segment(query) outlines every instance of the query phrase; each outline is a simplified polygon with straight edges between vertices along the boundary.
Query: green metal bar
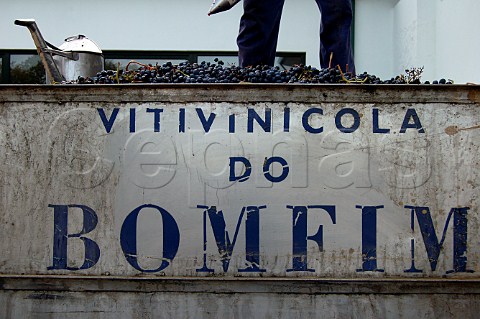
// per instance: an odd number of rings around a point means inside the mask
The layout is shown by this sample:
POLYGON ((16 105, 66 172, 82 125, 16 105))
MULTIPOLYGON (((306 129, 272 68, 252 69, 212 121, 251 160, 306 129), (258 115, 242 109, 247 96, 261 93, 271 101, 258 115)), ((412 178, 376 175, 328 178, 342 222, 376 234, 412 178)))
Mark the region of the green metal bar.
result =
MULTIPOLYGON (((105 59, 128 59, 132 60, 139 59, 183 59, 196 63, 199 56, 209 56, 213 57, 232 56, 238 56, 238 51, 149 51, 111 50, 104 50, 103 53, 105 59)), ((2 61, 0 83, 5 84, 11 83, 11 55, 35 55, 38 53, 34 50, 30 50, 16 49, 12 50, 6 49, 0 49, 0 57, 2 61)), ((301 64, 306 64, 306 52, 277 52, 277 57, 290 58, 298 58, 301 64)))
POLYGON ((1 83, 6 84, 10 83, 11 78, 10 69, 10 63, 11 59, 10 58, 10 54, 6 53, 3 53, 2 56, 2 73, 1 80, 0 78, 1 83))

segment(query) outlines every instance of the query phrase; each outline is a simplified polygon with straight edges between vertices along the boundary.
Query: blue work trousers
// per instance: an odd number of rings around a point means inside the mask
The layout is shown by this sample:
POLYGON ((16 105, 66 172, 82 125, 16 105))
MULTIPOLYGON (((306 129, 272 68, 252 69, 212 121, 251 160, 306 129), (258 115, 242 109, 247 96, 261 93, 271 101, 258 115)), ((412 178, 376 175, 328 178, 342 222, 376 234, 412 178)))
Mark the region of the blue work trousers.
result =
MULTIPOLYGON (((244 12, 240 22, 240 29, 237 41, 239 52, 239 65, 242 67, 259 65, 263 64, 274 65, 279 29, 284 0, 243 0, 244 12)), ((344 72, 348 63, 348 71, 354 72, 355 69, 350 37, 353 14, 352 9, 352 0, 315 0, 321 13, 320 34, 320 63, 322 68, 328 68, 330 61, 330 56, 333 52, 331 64, 334 67, 339 64, 344 72)), ((308 21, 302 21, 300 16, 300 23, 308 23, 308 21)))

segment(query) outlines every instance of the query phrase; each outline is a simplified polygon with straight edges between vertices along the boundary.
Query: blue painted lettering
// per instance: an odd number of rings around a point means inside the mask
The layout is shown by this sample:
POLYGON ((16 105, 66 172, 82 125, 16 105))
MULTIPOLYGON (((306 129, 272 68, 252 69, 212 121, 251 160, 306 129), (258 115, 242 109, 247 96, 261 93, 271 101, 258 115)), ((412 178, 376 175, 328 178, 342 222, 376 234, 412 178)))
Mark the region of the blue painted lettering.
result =
POLYGON ((205 132, 208 133, 211 127, 216 116, 216 114, 212 112, 209 116, 208 119, 206 119, 202 109, 198 108, 195 109, 199 118, 201 122, 205 132))
POLYGON ((53 261, 52 266, 48 267, 48 270, 57 270, 61 269, 66 270, 78 270, 91 268, 97 263, 100 257, 100 250, 98 244, 94 241, 84 236, 82 236, 92 231, 97 227, 98 220, 96 213, 89 207, 82 205, 48 205, 54 209, 54 229, 53 252, 53 261), (68 266, 68 257, 67 255, 69 238, 77 238, 83 241, 85 249, 84 261, 80 268, 68 266), (82 229, 79 233, 69 234, 68 231, 68 222, 69 208, 77 208, 81 209, 83 216, 83 225, 82 229))
POLYGON ((231 114, 230 116, 229 114, 229 133, 235 133, 235 114, 231 114))
POLYGON ((155 109, 147 108, 146 111, 148 113, 154 113, 154 132, 160 132, 161 130, 160 119, 160 115, 163 111, 163 109, 155 109))
POLYGON ((107 117, 103 108, 97 108, 97 110, 104 126, 107 133, 110 133, 116 118, 118 114, 120 109, 118 108, 114 108, 111 115, 109 119, 107 117))
POLYGON ((179 133, 184 133, 185 131, 185 108, 180 108, 179 113, 179 133))
POLYGON ((390 129, 384 128, 380 128, 379 125, 379 111, 377 108, 373 108, 372 110, 373 126, 373 133, 377 133, 384 134, 390 133, 390 129))
POLYGON ((312 127, 309 122, 309 119, 311 115, 316 113, 317 114, 323 115, 323 110, 319 108, 310 108, 303 114, 302 119, 302 123, 303 127, 307 132, 315 134, 322 133, 323 131, 323 127, 315 128, 312 127))
POLYGON ((129 129, 130 133, 136 132, 136 109, 134 108, 130 108, 129 113, 130 114, 129 119, 129 129))
POLYGON ((360 124, 360 116, 356 110, 349 108, 343 108, 345 109, 341 109, 336 115, 335 118, 335 122, 336 126, 341 132, 346 133, 352 133, 356 131, 359 128, 360 124), (347 114, 350 114, 353 118, 353 122, 351 126, 349 127, 344 127, 342 123, 342 117, 347 114))
POLYGON ((271 182, 276 183, 280 182, 287 178, 289 172, 289 168, 287 163, 286 160, 281 157, 270 157, 265 160, 263 168, 263 171, 265 178, 271 182), (280 176, 276 177, 272 176, 270 172, 270 166, 275 162, 280 163, 282 166, 282 173, 280 176))
POLYGON ((285 132, 289 132, 290 124, 290 108, 284 108, 284 127, 283 131, 285 132))
POLYGON ((307 267, 307 240, 312 240, 318 245, 319 251, 323 251, 323 225, 320 225, 318 231, 313 235, 307 237, 307 223, 308 209, 323 209, 328 213, 333 223, 336 224, 336 215, 335 206, 325 205, 294 206, 293 206, 288 205, 287 208, 292 209, 293 241, 293 249, 292 253, 293 257, 292 262, 292 268, 287 270, 287 272, 302 271, 314 272, 316 270, 307 267))
POLYGON ((377 210, 385 207, 383 206, 362 206, 358 205, 355 207, 362 210, 362 268, 357 270, 358 272, 373 271, 380 272, 384 272, 384 270, 377 267, 377 210))
POLYGON ((128 263, 136 269, 142 272, 158 272, 168 267, 176 255, 179 245, 180 235, 177 223, 170 213, 164 209, 158 206, 150 204, 145 204, 134 209, 126 218, 121 228, 120 239, 121 247, 128 263), (143 208, 152 208, 158 211, 162 215, 163 229, 162 231, 163 235, 163 257, 161 265, 156 269, 144 269, 139 265, 137 257, 137 222, 138 216, 143 208))
POLYGON ((259 216, 260 210, 266 208, 266 206, 251 206, 243 207, 236 225, 233 241, 231 241, 228 231, 226 231, 226 225, 222 210, 218 211, 215 206, 208 207, 208 206, 199 205, 196 207, 204 209, 203 216, 204 246, 204 260, 203 267, 196 270, 198 272, 214 272, 214 270, 208 267, 206 263, 207 236, 206 233, 207 215, 208 215, 215 239, 218 250, 221 256, 223 272, 227 272, 234 247, 237 239, 239 228, 244 215, 247 211, 247 216, 245 224, 246 230, 246 255, 247 267, 242 269, 238 269, 239 272, 265 272, 266 270, 260 268, 259 235, 260 230, 259 223, 259 216))
POLYGON ((416 129, 419 133, 425 133, 419 118, 417 114, 415 109, 408 109, 406 112, 400 131, 400 133, 405 133, 408 128, 416 129), (413 120, 413 123, 410 123, 410 120, 413 120))
MULTIPOLYGON (((438 240, 429 207, 411 206, 405 206, 405 208, 411 209, 411 228, 414 232, 414 216, 416 216, 427 254, 431 270, 435 271, 437 267, 437 262, 445 240, 448 227, 452 216, 454 217, 453 226, 453 251, 454 255, 453 264, 453 269, 446 272, 449 273, 463 273, 472 271, 467 269, 467 213, 470 207, 452 208, 447 217, 440 242, 438 240)), ((411 268, 404 272, 422 272, 416 268, 412 257, 412 263, 411 268)), ((414 241, 412 238, 412 256, 413 256, 414 241)))
POLYGON ((260 125, 265 132, 271 132, 271 121, 272 117, 271 110, 270 108, 265 108, 265 120, 264 120, 258 115, 254 109, 249 108, 248 110, 247 119, 247 132, 252 134, 253 130, 253 124, 254 120, 260 125))
POLYGON ((249 160, 243 157, 230 157, 229 167, 230 167, 229 181, 234 181, 243 182, 249 179, 251 172, 252 168, 251 164, 249 160), (238 176, 236 176, 235 171, 235 167, 237 162, 243 163, 245 170, 242 175, 238 176))

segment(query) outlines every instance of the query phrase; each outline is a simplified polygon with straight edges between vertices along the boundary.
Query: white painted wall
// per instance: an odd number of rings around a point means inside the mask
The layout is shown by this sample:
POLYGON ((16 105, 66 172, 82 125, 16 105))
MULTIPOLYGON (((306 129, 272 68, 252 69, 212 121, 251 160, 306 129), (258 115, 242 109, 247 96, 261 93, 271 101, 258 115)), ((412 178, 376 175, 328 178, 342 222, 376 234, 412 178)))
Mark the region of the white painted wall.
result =
MULTIPOLYGON (((170 263, 162 271, 166 277, 203 277, 211 274, 195 271, 205 264, 223 278, 256 277, 260 274, 238 271, 254 262, 246 258, 258 251, 264 278, 386 279, 396 277, 399 286, 402 278, 407 280, 455 278, 480 280, 480 198, 477 193, 480 182, 479 142, 480 130, 469 129, 478 125, 477 89, 460 88, 436 92, 412 86, 401 86, 395 91, 380 86, 369 95, 351 86, 316 88, 312 95, 308 86, 285 89, 244 85, 227 92, 224 87, 214 86, 207 93, 203 86, 163 87, 153 86, 147 90, 132 85, 125 87, 86 87, 81 90, 57 87, 0 86, 0 179, 5 187, 0 188, 0 279, 5 287, 12 287, 3 281, 5 275, 45 275, 100 276, 108 273, 117 278, 160 276, 160 270, 145 274, 142 269, 156 270, 164 260, 170 263), (437 268, 432 269, 430 262, 436 258, 424 249, 438 244, 422 239, 424 230, 434 226, 433 232, 440 236, 452 207, 468 207, 468 222, 462 230, 449 223, 437 268), (87 257, 95 263, 92 248, 85 257, 85 247, 79 238, 68 238, 63 244, 56 240, 63 233, 73 234, 82 230, 99 245, 100 256, 96 265, 77 272, 60 266, 48 269, 60 257, 61 247, 68 246, 68 265, 80 267, 87 257), (323 224, 324 251, 309 240, 307 261, 313 272, 291 271, 293 246, 300 243, 292 233, 303 228, 310 237, 318 231, 323 224), (203 206, 222 210, 232 249, 228 271, 222 264, 226 259, 214 237, 210 221, 203 222, 203 206), (79 208, 70 207, 68 222, 64 227, 54 210, 68 204, 87 205, 98 217, 98 225, 88 227, 79 208), (357 270, 364 267, 365 231, 375 235, 378 266, 383 272, 357 270), (126 239, 126 219, 138 208, 143 210, 136 224, 138 250, 125 249, 120 238, 126 239), (257 123, 249 130, 250 109, 261 116, 271 109, 271 124, 267 133, 257 123), (245 226, 251 206, 264 206, 259 213, 258 232, 245 226), (161 230, 166 221, 153 206, 141 208, 145 204, 153 204, 166 210, 176 222, 168 222, 168 230, 178 229, 180 240, 173 233, 161 230), (433 224, 416 216, 418 226, 412 230, 412 206, 417 206, 431 218, 433 224), (462 257, 472 273, 445 274, 462 257), (319 102, 324 115, 310 114, 307 121, 312 128, 322 128, 323 132, 312 132, 302 119, 317 106, 319 102), (295 218, 292 206, 308 206, 309 212, 295 218), (363 217, 365 206, 376 207, 375 220, 363 217), (335 205, 335 219, 322 209, 314 205, 335 205), (415 268, 424 270, 421 275, 404 271, 412 265, 412 239, 415 268), (155 132, 153 110, 161 111, 159 132, 155 132), (258 250, 245 248, 252 237, 260 238, 258 250), (251 165, 250 173, 233 157, 244 157, 251 165), (169 247, 179 247, 173 256, 164 254, 166 239, 169 247), (285 106, 290 107, 289 131, 285 131, 285 106), (124 255, 137 256, 141 269, 135 267, 124 255), (263 172, 264 166, 278 181, 269 181, 263 172), (460 247, 464 239, 468 249, 458 258, 460 247), (264 159, 278 156, 271 166, 264 159), (350 132, 338 126, 337 119, 346 128, 354 127, 350 132), (200 113, 208 118, 209 124, 202 123, 200 113), (375 130, 375 118, 384 132, 375 130), (361 103, 337 102, 343 98, 361 103), (230 181, 241 176, 245 176, 243 182, 230 181), (306 228, 299 220, 308 216, 306 228), (235 118, 234 128, 229 125, 232 114, 235 118), (352 112, 360 122, 355 127, 352 112), (417 119, 411 123, 412 109, 417 119), (352 107, 344 117, 340 114, 352 107)), ((464 219, 455 211, 454 218, 462 223, 464 219)), ((463 293, 479 289, 466 286, 463 293)))
MULTIPOLYGON (((236 39, 242 8, 241 3, 230 11, 209 17, 206 15, 212 0, 140 0, 136 2, 105 0, 101 1, 87 0, 82 1, 64 0, 0 0, 3 9, 0 13, 0 49, 20 49, 35 48, 27 30, 12 24, 16 18, 35 18, 46 39, 54 44, 61 44, 66 36, 83 33, 98 43, 102 49, 146 50, 205 50, 210 51, 237 50, 236 39)), ((358 72, 367 71, 385 79, 402 73, 405 68, 425 66, 423 80, 450 78, 459 83, 480 82, 480 64, 475 61, 480 51, 480 41, 476 41, 476 33, 480 28, 480 0, 356 0, 355 41, 355 55, 358 72)), ((278 45, 278 51, 300 51, 307 53, 307 63, 318 67, 319 27, 320 16, 314 0, 286 0, 278 45)))
MULTIPOLYGON (((74 1, 70 0, 52 0, 48 1, 30 0, 0 0, 7 9, 0 12, 0 48, 9 49, 33 49, 34 45, 28 31, 24 28, 13 25, 14 20, 20 18, 35 18, 44 37, 53 44, 62 44, 65 37, 82 33, 96 42, 103 49, 142 50, 184 50, 233 51, 237 50, 236 40, 242 8, 241 2, 230 11, 208 17, 207 13, 211 4, 211 0, 179 0, 175 1, 157 0, 121 1, 105 0, 101 1, 93 0, 74 1)), ((318 35, 320 14, 314 1, 306 0, 287 0, 284 9, 279 40, 278 50, 307 52, 308 64, 319 65, 318 51, 319 41, 318 35)))
POLYGON ((357 0, 355 8, 355 31, 354 36, 355 52, 355 59, 357 72, 367 71, 383 78, 390 78, 394 73, 394 63, 393 54, 394 50, 393 27, 393 7, 397 0, 357 0))
POLYGON ((452 79, 457 83, 464 83, 469 82, 480 83, 480 65, 476 62, 480 49, 480 41, 476 41, 476 34, 480 27, 480 2, 475 0, 356 0, 355 53, 359 70, 367 70, 384 78, 403 73, 406 68, 419 67, 424 67, 423 80, 431 80, 443 78, 452 79))
MULTIPOLYGON (((468 81, 480 83, 480 65, 478 61, 480 53, 480 38, 478 33, 480 30, 480 1, 476 0, 445 0, 441 1, 437 1, 436 9, 437 15, 436 25, 437 36, 434 50, 437 60, 437 70, 447 77, 451 77, 459 81, 468 81)), ((442 76, 438 72, 437 77, 442 76)))
POLYGON ((13 24, 15 18, 35 18, 45 38, 55 44, 60 44, 66 36, 83 33, 98 43, 102 49, 151 50, 232 50, 236 48, 235 41, 235 36, 238 30, 238 17, 241 13, 240 5, 227 14, 210 17, 206 16, 210 5, 210 0, 191 1, 187 0, 168 1, 162 0, 117 1, 109 0, 98 1, 94 0, 75 1, 71 0, 52 0, 48 1, 26 0, 8 1, 7 10, 0 13, 0 29, 2 34, 0 38, 0 48, 33 48, 33 43, 27 31, 13 24))

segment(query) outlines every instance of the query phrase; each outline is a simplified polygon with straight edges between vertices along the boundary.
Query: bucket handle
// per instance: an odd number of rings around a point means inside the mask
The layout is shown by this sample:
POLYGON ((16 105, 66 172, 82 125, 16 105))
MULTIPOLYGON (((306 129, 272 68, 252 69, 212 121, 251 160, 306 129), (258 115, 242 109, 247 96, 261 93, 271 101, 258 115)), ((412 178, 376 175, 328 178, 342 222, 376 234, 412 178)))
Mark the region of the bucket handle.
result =
POLYGON ((50 49, 47 43, 44 39, 39 30, 34 19, 18 19, 14 21, 15 26, 16 25, 27 27, 30 32, 35 44, 38 53, 46 71, 48 76, 52 79, 53 83, 59 83, 65 81, 65 77, 61 74, 53 58, 54 53, 55 54, 64 56, 63 52, 59 50, 50 49), (63 54, 59 54, 60 51, 63 54))

